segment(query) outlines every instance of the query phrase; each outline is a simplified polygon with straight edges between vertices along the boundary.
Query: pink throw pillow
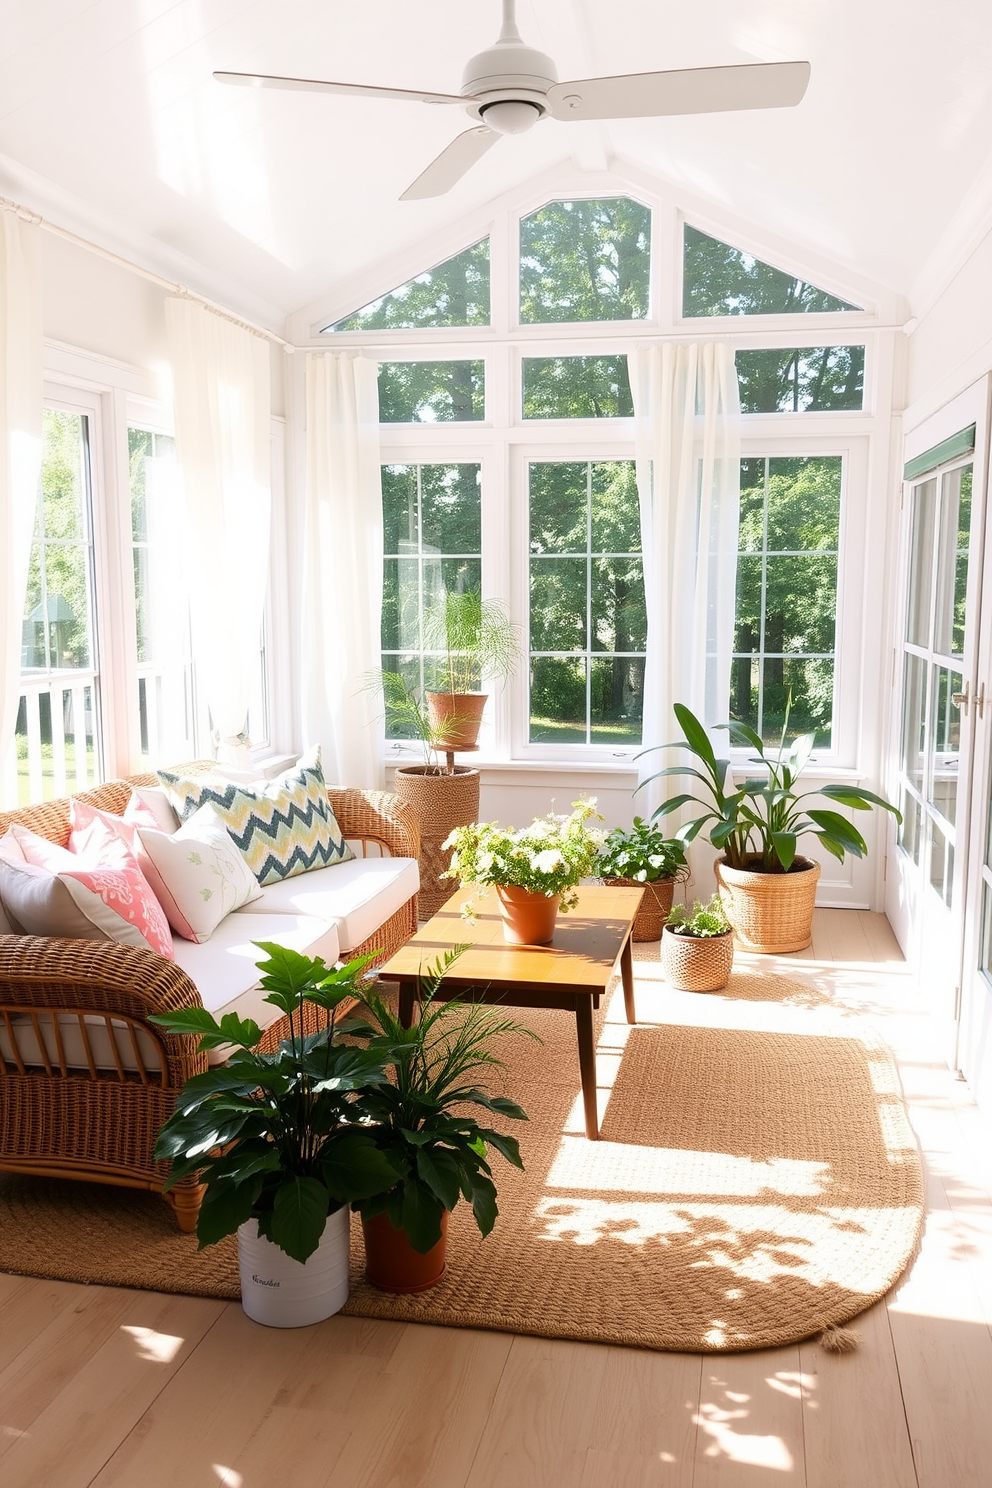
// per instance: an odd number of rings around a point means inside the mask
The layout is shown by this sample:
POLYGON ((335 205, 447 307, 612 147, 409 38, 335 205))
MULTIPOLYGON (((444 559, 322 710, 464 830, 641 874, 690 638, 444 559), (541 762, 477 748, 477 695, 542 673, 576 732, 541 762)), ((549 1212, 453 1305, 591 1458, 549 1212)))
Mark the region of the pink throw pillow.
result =
POLYGON ((73 831, 78 845, 85 848, 85 856, 64 848, 14 823, 10 829, 28 864, 41 868, 61 880, 86 919, 110 939, 152 950, 168 959, 174 959, 172 937, 166 916, 139 867, 137 859, 120 834, 101 817, 109 815, 75 802, 76 812, 93 816, 73 831))

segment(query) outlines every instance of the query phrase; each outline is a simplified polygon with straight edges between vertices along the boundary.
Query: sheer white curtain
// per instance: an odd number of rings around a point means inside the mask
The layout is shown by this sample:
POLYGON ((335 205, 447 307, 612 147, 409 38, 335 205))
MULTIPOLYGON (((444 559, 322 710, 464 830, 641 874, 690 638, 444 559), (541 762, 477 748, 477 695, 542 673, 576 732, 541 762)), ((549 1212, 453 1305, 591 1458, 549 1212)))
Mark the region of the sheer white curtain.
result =
POLYGON ((184 545, 191 618, 193 659, 209 705, 221 757, 235 763, 244 760, 246 721, 252 686, 257 674, 270 551, 270 353, 267 341, 186 297, 166 300, 166 320, 174 386, 177 454, 185 500, 184 545))
POLYGON ((369 673, 380 666, 383 530, 379 444, 378 363, 349 353, 309 353, 306 366, 306 500, 302 658, 304 740, 309 744, 320 743, 328 782, 351 787, 372 788, 381 785, 381 703, 365 685, 369 673))
POLYGON ((0 687, 0 787, 15 774, 13 743, 20 687, 22 627, 31 546, 37 506, 41 456, 43 386, 42 371, 42 317, 39 264, 39 227, 5 210, 0 238, 0 479, 0 687))
MULTIPOLYGON (((635 414, 635 441, 647 609, 647 646, 643 732, 644 746, 668 742, 680 735, 672 704, 685 703, 708 727, 727 720, 734 623, 739 512, 740 437, 738 388, 733 348, 725 343, 690 344, 668 342, 637 347, 627 355, 635 414)), ((639 814, 646 815, 674 791, 662 781, 643 788, 637 796, 639 814)), ((658 752, 639 761, 642 780, 663 766, 679 763, 677 751, 658 752)), ((673 829, 678 818, 668 817, 664 826, 673 829)))

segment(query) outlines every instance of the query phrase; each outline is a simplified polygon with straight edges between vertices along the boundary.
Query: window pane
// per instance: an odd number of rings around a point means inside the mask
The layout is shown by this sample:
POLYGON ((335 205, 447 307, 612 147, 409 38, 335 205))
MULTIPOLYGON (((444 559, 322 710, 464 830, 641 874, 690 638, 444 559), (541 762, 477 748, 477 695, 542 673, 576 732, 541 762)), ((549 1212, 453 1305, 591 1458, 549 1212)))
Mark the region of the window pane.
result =
POLYGON ((633 410, 626 355, 594 357, 523 358, 523 418, 602 418, 633 417, 633 410))
POLYGON ((389 423, 478 421, 484 419, 484 360, 469 361, 417 362, 380 362, 378 380, 380 423, 389 423))
POLYGON ((520 222, 520 319, 523 324, 643 319, 648 315, 649 299, 651 214, 649 209, 627 198, 551 202, 520 222))
POLYGON ((419 529, 418 470, 415 465, 382 466, 381 476, 384 534, 384 553, 389 554, 400 554, 417 551, 419 546, 419 529))
POLYGON ((591 664, 591 701, 590 742, 603 745, 612 744, 623 746, 639 745, 642 738, 644 679, 644 659, 614 657, 609 659, 594 659, 591 664))
POLYGON ((587 561, 582 558, 532 557, 530 565, 530 624, 531 646, 533 650, 569 651, 586 649, 587 583, 587 561))
POLYGON ((769 551, 796 552, 815 550, 836 551, 838 547, 842 472, 842 456, 809 458, 771 459, 768 463, 767 523, 767 546, 769 551))
POLYGON ((646 616, 642 565, 640 560, 610 559, 594 559, 592 566, 592 649, 596 651, 645 653, 646 645, 646 616))
POLYGON ((530 684, 530 738, 532 742, 566 743, 585 743, 587 736, 586 720, 587 698, 587 663, 586 659, 534 658, 531 665, 530 684))
POLYGON ((730 708, 732 718, 747 723, 770 742, 780 737, 790 690, 789 738, 814 731, 817 747, 831 747, 836 638, 837 545, 842 467, 840 457, 742 460, 742 502, 730 708))
POLYGON ((900 808, 903 820, 897 831, 897 842, 916 864, 920 863, 921 827, 920 807, 916 797, 904 787, 900 796, 900 808))
POLYGON ((535 742, 640 743, 646 620, 636 484, 633 461, 595 462, 535 462, 530 466, 531 548, 530 568, 531 740, 535 742), (582 652, 582 657, 534 655, 543 652, 582 652))
POLYGON ((865 347, 855 345, 781 350, 740 350, 735 357, 742 413, 843 410, 861 410, 863 406, 865 347))
POLYGON ((490 320, 490 283, 489 240, 485 239, 446 261, 413 278, 386 295, 341 320, 322 329, 323 334, 358 330, 487 325, 490 320))
POLYGON ((851 311, 861 309, 744 252, 686 225, 684 230, 683 315, 687 317, 851 311))
POLYGON ((902 735, 902 770, 918 792, 922 793, 924 771, 923 767, 925 743, 927 666, 924 659, 908 653, 905 659, 902 735))
POLYGON ((935 821, 931 821, 930 884, 947 906, 951 908, 953 897, 954 853, 953 843, 946 837, 935 821))
POLYGON ((941 480, 941 494, 934 649, 948 655, 963 655, 965 634, 965 605, 967 593, 970 535, 972 476, 973 467, 969 465, 946 473, 941 480))
POLYGON ((907 638, 910 643, 924 647, 928 646, 930 637, 931 596, 934 538, 934 521, 937 493, 937 479, 931 479, 912 488, 912 515, 907 638))
POLYGON ((89 421, 85 416, 50 408, 44 410, 41 477, 36 531, 30 561, 28 590, 22 629, 22 667, 28 670, 90 669, 92 662, 91 621, 92 547, 89 532, 89 421))
POLYGON ((479 554, 481 549, 480 467, 475 464, 460 464, 451 466, 427 465, 419 467, 421 478, 421 516, 424 552, 479 554))
POLYGON ((591 508, 591 548, 594 553, 639 553, 641 549, 640 515, 635 466, 632 461, 609 461, 595 463, 592 467, 591 508))
POLYGON ((932 706, 933 778, 926 798, 944 817, 951 826, 955 825, 959 766, 960 736, 960 711, 952 696, 963 691, 963 675, 940 666, 933 668, 932 706))

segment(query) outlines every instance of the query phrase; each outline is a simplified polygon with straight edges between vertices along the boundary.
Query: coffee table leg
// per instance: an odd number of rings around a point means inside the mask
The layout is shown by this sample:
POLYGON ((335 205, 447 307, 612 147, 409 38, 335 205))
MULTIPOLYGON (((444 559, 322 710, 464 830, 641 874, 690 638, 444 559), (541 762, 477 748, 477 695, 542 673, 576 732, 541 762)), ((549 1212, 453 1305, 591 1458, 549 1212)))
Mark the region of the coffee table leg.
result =
POLYGON ((593 1037, 592 997, 578 1000, 576 1007, 576 1018, 580 1072, 582 1089, 586 1137, 591 1140, 597 1140, 599 1136, 596 1077, 595 1052, 593 1037))
POLYGON ((398 1013, 401 1025, 406 1029, 412 1026, 413 1017, 415 982, 408 980, 401 980, 399 988, 398 1013))
POLYGON ((634 997, 634 983, 632 965, 631 937, 628 936, 620 960, 620 967, 624 996, 626 1017, 629 1024, 636 1024, 634 997))

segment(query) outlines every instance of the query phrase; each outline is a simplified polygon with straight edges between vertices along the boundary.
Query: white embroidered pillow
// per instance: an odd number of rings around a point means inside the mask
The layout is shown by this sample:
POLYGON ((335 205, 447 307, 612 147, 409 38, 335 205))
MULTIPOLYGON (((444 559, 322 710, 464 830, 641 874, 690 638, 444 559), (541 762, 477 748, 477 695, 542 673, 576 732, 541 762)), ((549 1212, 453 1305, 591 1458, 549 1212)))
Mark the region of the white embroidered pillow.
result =
POLYGON ((259 884, 229 833, 223 820, 211 804, 204 804, 173 835, 142 827, 137 827, 138 861, 162 904, 172 929, 184 939, 204 943, 228 913, 261 896, 259 884))

